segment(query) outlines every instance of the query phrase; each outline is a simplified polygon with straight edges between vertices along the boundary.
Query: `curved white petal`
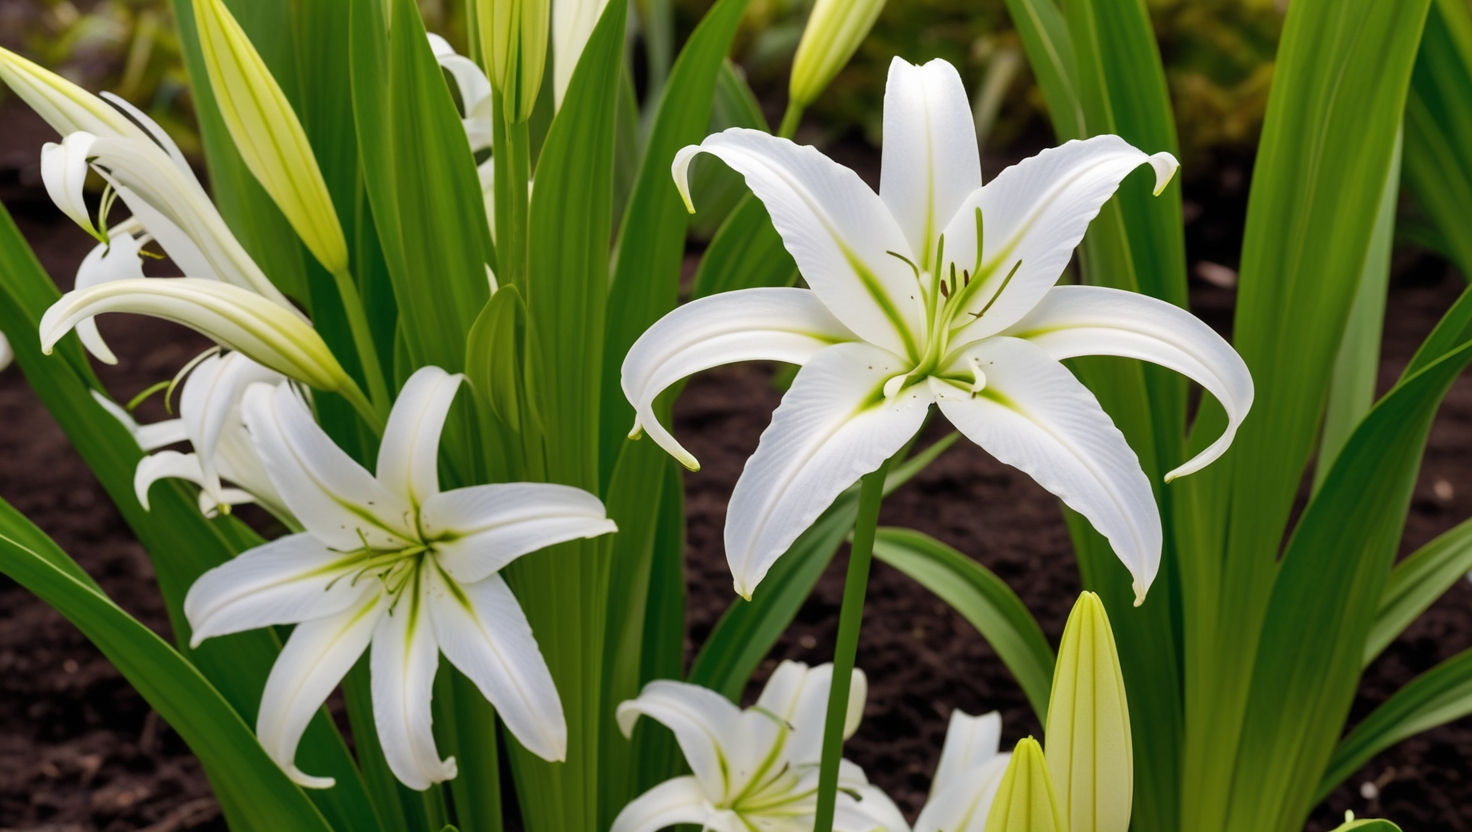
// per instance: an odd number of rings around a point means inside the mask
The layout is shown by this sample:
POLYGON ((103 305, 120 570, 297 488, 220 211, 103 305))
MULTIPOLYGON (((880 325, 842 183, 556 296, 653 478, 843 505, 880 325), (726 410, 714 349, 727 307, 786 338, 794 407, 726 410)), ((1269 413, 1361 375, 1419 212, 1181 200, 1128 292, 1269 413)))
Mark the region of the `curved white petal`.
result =
POLYGON ((738 594, 748 598, 774 562, 844 489, 875 469, 913 437, 920 428, 933 397, 926 385, 915 385, 888 399, 881 394, 887 380, 909 369, 894 355, 868 344, 839 344, 819 352, 801 368, 733 490, 725 527, 726 551, 738 594))
POLYGON ((280 765, 294 782, 309 788, 331 788, 334 778, 310 776, 299 770, 294 763, 296 750, 306 727, 330 694, 366 649, 388 604, 388 598, 375 589, 364 595, 358 603, 332 616, 301 623, 293 631, 272 669, 266 682, 257 719, 256 733, 267 754, 280 765))
POLYGON ((976 718, 956 709, 952 714, 941 756, 927 802, 916 821, 916 832, 983 832, 988 813, 1010 755, 999 753, 1001 726, 1000 714, 993 712, 976 718))
POLYGON ((136 499, 145 510, 150 510, 149 492, 153 484, 160 479, 175 478, 184 479, 205 488, 206 481, 197 454, 186 454, 169 450, 165 450, 143 457, 135 468, 134 485, 136 499))
POLYGON ((979 149, 971 108, 960 76, 951 64, 938 58, 918 67, 896 57, 891 62, 884 99, 883 150, 880 195, 905 234, 922 267, 930 267, 938 237, 966 198, 982 186, 979 149))
POLYGON ((60 210, 91 235, 100 239, 105 236, 94 223, 85 200, 84 185, 89 167, 88 160, 97 137, 89 133, 77 132, 66 136, 60 144, 48 142, 43 146, 41 154, 41 175, 49 196, 60 210))
MULTIPOLYGON (((75 279, 75 289, 82 289, 116 280, 144 278, 140 254, 141 244, 132 234, 118 233, 118 229, 112 229, 107 243, 98 243, 88 254, 79 266, 75 279)), ((75 328, 85 348, 96 358, 106 364, 117 364, 117 358, 103 340, 93 319, 79 321, 75 328)))
POLYGON ((696 777, 684 776, 669 780, 651 789, 625 806, 613 821, 610 832, 656 832, 680 824, 697 824, 706 829, 715 811, 696 777))
POLYGON ((567 730, 559 694, 522 608, 503 578, 496 574, 474 584, 459 585, 438 570, 427 570, 429 609, 439 647, 448 659, 468 677, 494 707, 507 728, 527 750, 549 761, 566 760, 567 730))
POLYGON ((454 758, 440 759, 432 730, 431 698, 439 657, 434 627, 429 618, 429 597, 424 579, 428 570, 420 569, 380 620, 374 633, 370 659, 373 708, 378 735, 387 762, 394 775, 409 788, 422 791, 434 783, 454 778, 458 769, 454 758))
POLYGON ((205 573, 190 587, 183 609, 192 629, 191 646, 197 646, 208 638, 280 624, 290 624, 333 616, 356 604, 367 592, 376 592, 377 581, 368 577, 357 581, 353 558, 328 549, 309 534, 301 533, 280 538, 253 549, 205 573))
POLYGON ((692 211, 688 187, 688 166, 698 153, 714 154, 745 177, 746 183, 766 207, 776 228, 810 287, 838 319, 865 339, 898 354, 918 356, 917 334, 924 332, 924 314, 915 273, 890 251, 916 261, 904 234, 884 203, 853 171, 834 162, 815 149, 751 129, 732 128, 679 151, 672 164, 675 180, 692 211))
POLYGON ((955 321, 960 330, 953 338, 953 344, 974 340, 1005 330, 1032 309, 1059 278, 1094 217, 1130 172, 1147 163, 1155 170, 1157 194, 1168 184, 1179 164, 1169 153, 1145 154, 1115 135, 1104 135, 1051 148, 1003 171, 998 177, 967 198, 946 227, 945 259, 961 270, 983 275, 981 282, 973 282, 974 301, 966 303, 966 312, 986 312, 979 320, 963 313, 955 321), (976 209, 982 210, 984 245, 978 273, 976 209), (1005 282, 1005 290, 986 308, 1005 282), (1007 281, 1007 276, 1020 260, 1016 273, 1007 281))
POLYGON ((432 544, 441 567, 463 585, 488 578, 516 558, 560 542, 617 532, 600 499, 584 490, 565 485, 542 483, 512 483, 473 486, 435 495, 424 503, 419 517, 424 539, 432 544))
POLYGON ((250 289, 295 314, 295 308, 270 281, 236 239, 196 179, 178 167, 165 151, 150 141, 102 137, 93 142, 91 150, 97 166, 107 171, 121 198, 172 257, 175 253, 168 231, 150 224, 150 209, 181 231, 208 262, 212 273, 190 275, 198 277, 213 276, 228 283, 250 289))
MULTIPOLYGON (((110 173, 99 171, 133 213, 133 217, 159 245, 184 275, 200 279, 215 280, 222 279, 210 259, 196 242, 167 215, 150 204, 131 189, 117 181, 110 173)), ((244 286, 250 291, 255 292, 254 287, 244 286)))
POLYGON ((14 352, 9 342, 6 338, 3 333, 0 333, 0 372, 5 369, 14 361, 14 352))
POLYGON ((385 428, 377 460, 377 476, 380 483, 416 509, 439 491, 438 470, 438 448, 445 421, 464 375, 448 373, 438 367, 427 366, 419 369, 407 380, 394 405, 385 428))
POLYGON ((1188 311, 1152 297, 1109 288, 1085 286, 1058 286, 1049 291, 1032 311, 1003 334, 1032 341, 1056 360, 1087 355, 1110 355, 1141 359, 1172 369, 1198 382, 1220 402, 1228 417, 1228 425, 1219 438, 1191 460, 1166 475, 1165 481, 1200 470, 1228 449, 1255 396, 1252 377, 1244 361, 1222 337, 1188 311))
POLYGON ((145 139, 145 134, 137 126, 97 97, 62 77, 4 48, 0 48, 0 80, 6 84, 56 131, 63 136, 80 131, 101 135, 116 135, 145 139))
MULTIPOLYGON (((758 706, 776 715, 792 728, 787 745, 787 756, 796 765, 819 763, 825 725, 827 704, 831 687, 833 666, 830 662, 811 668, 799 662, 785 661, 773 672, 757 702, 758 706)), ((845 739, 851 738, 859 726, 867 698, 867 677, 861 669, 852 670, 851 684, 843 733, 845 739)))
POLYGON ((412 537, 412 509, 401 497, 386 488, 333 443, 329 436, 313 421, 310 413, 288 384, 272 388, 261 384, 248 389, 242 407, 243 417, 273 486, 310 533, 328 547, 345 553, 367 547, 386 550, 407 548, 412 537))
POLYGON ((1142 601, 1159 567, 1162 539, 1160 518, 1151 488, 1133 451, 1092 394, 1070 372, 1035 345, 1018 339, 998 337, 976 343, 959 355, 954 372, 969 376, 975 366, 985 373, 985 388, 976 396, 937 379, 930 380, 941 410, 958 430, 1003 462, 1021 470, 1086 518, 1110 541, 1116 554, 1134 576, 1137 604, 1142 601))
POLYGON ((657 396, 675 382, 694 373, 728 363, 751 360, 773 360, 802 365, 818 351, 835 343, 859 339, 832 314, 811 290, 791 288, 754 288, 719 294, 692 301, 668 313, 640 336, 623 360, 621 386, 637 414, 632 436, 645 429, 653 440, 690 469, 698 469, 698 463, 659 421, 652 409, 657 396))
POLYGON ((841 793, 835 807, 834 832, 912 832, 903 815, 887 794, 874 785, 863 785, 852 788, 853 794, 841 793))
POLYGON ((199 459, 206 487, 217 492, 220 487, 220 472, 216 457, 223 432, 242 429, 240 403, 246 389, 252 384, 261 383, 273 386, 287 381, 284 376, 252 360, 240 352, 231 352, 224 355, 215 354, 201 361, 192 371, 184 383, 180 395, 179 412, 199 459))
POLYGON ((242 489, 254 500, 295 531, 304 527, 289 509, 271 481, 249 433, 241 421, 236 426, 223 432, 216 448, 215 462, 221 477, 242 489))
POLYGON ((162 127, 144 112, 120 96, 108 91, 102 91, 99 96, 110 104, 126 113, 134 121, 155 141, 162 147, 176 166, 189 177, 194 178, 193 170, 177 144, 162 127))
POLYGON ((952 712, 940 759, 932 783, 931 796, 949 790, 966 782, 970 774, 999 754, 1002 724, 1000 714, 996 711, 980 716, 971 716, 958 709, 952 712))
POLYGON ((620 703, 615 713, 619 728, 626 737, 630 737, 639 716, 647 716, 663 724, 673 732, 688 764, 706 794, 717 801, 728 795, 731 785, 731 767, 732 755, 741 738, 742 712, 726 698, 711 690, 695 685, 672 681, 657 680, 646 684, 637 698, 620 703))
POLYGON ((560 108, 578 62, 591 35, 607 4, 607 0, 555 0, 552 4, 552 52, 555 108, 560 108))
POLYGON ((186 441, 188 437, 181 419, 170 419, 146 425, 139 425, 128 411, 97 390, 90 390, 93 399, 128 430, 143 451, 147 452, 176 443, 186 441))
POLYGON ((49 354, 56 342, 80 322, 106 312, 130 312, 164 319, 195 329, 223 346, 243 352, 256 361, 316 388, 335 391, 347 383, 348 377, 317 332, 299 317, 250 291, 208 279, 186 278, 146 278, 111 281, 91 288, 66 293, 44 313, 39 328, 43 350, 49 354))

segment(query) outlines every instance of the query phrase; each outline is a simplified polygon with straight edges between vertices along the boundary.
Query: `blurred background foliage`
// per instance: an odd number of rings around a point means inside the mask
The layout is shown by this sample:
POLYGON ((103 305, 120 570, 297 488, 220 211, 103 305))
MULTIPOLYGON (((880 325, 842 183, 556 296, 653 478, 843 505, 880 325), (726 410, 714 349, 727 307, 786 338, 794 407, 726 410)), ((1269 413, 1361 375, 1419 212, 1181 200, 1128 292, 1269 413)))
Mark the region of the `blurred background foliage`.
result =
MULTIPOLYGON (((1028 72, 1002 0, 891 0, 860 52, 811 111, 807 124, 823 142, 856 137, 878 146, 884 81, 892 55, 915 61, 941 57, 958 66, 972 91, 988 153, 1017 155, 1050 140, 1041 95, 1028 72)), ((1211 171, 1217 153, 1251 152, 1262 121, 1285 0, 1147 0, 1162 48, 1179 124, 1181 149, 1186 173, 1211 171)), ((168 0, 0 0, 0 42, 92 89, 111 89, 149 112, 192 152, 193 117, 168 0)), ((752 0, 734 54, 770 114, 781 114, 788 70, 812 0, 752 0)), ((420 0, 427 25, 463 47, 463 0, 420 0)), ((673 0, 681 41, 708 7, 711 0, 673 0)))

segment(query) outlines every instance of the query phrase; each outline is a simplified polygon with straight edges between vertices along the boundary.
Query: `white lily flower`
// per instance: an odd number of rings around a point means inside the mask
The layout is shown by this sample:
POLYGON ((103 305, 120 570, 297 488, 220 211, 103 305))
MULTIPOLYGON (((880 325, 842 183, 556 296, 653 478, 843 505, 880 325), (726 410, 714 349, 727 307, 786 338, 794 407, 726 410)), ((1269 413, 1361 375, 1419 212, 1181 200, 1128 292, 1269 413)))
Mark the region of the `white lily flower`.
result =
POLYGON ((0 333, 0 371, 4 370, 13 362, 14 358, 13 349, 3 333, 0 333))
MULTIPOLYGON (((636 699, 625 701, 617 709, 618 725, 630 737, 639 716, 647 716, 671 728, 693 774, 666 781, 628 804, 614 821, 610 832, 651 832, 686 822, 714 832, 745 832, 758 829, 773 832, 811 832, 816 808, 821 744, 833 668, 830 663, 814 667, 786 660, 774 672, 754 707, 742 710, 714 691, 691 684, 661 680, 648 683, 636 699)), ((860 767, 844 759, 840 764, 838 798, 834 828, 840 832, 910 832, 900 812, 883 792, 869 784, 860 767)), ((867 694, 866 676, 855 668, 844 729, 846 739, 857 730, 867 694)))
POLYGON ((474 154, 492 147, 493 116, 492 85, 479 65, 465 56, 459 55, 444 37, 428 32, 429 43, 438 63, 454 81, 464 109, 463 125, 474 154))
POLYGON ((389 767, 403 783, 417 790, 456 776, 455 761, 439 758, 432 733, 430 699, 440 652, 477 684, 513 735, 528 749, 549 761, 565 758, 566 728, 558 693, 525 616, 498 570, 518 557, 556 543, 616 531, 596 496, 563 485, 518 483, 474 486, 441 493, 438 486, 437 447, 450 404, 463 377, 425 366, 410 377, 391 412, 379 452, 376 478, 334 445, 289 385, 249 387, 243 405, 244 420, 273 485, 307 530, 260 546, 203 575, 191 589, 184 604, 195 646, 206 638, 272 625, 298 624, 267 679, 256 730, 264 748, 298 784, 327 788, 333 781, 303 773, 293 764, 297 746, 309 720, 370 643, 374 718, 389 767))
POLYGON ((916 822, 913 832, 983 832, 991 806, 1011 756, 1000 752, 1001 718, 996 712, 977 717, 956 710, 952 714, 941 756, 927 801, 916 822))
POLYGON ((1195 471, 1223 453, 1252 401, 1252 381, 1244 363, 1226 342, 1188 312, 1146 296, 1098 287, 1055 285, 1094 216, 1128 173, 1146 163, 1155 170, 1157 193, 1178 167, 1170 154, 1145 155, 1114 135, 1067 143, 1010 168, 984 187, 967 97, 955 69, 939 59, 920 68, 896 59, 891 67, 885 102, 885 155, 879 195, 852 173, 814 150, 758 131, 731 129, 679 152, 673 173, 689 206, 687 169, 695 154, 712 153, 741 173, 768 211, 811 289, 757 288, 713 296, 684 305, 655 324, 633 345, 622 367, 623 390, 636 409, 635 436, 641 429, 690 468, 697 462, 654 417, 655 396, 679 379, 712 366, 743 360, 777 360, 803 365, 736 486, 728 510, 724 541, 737 592, 747 598, 779 555, 843 490, 886 460, 915 435, 934 403, 959 430, 1000 460, 1029 474, 1103 532, 1133 575, 1140 600, 1158 570, 1162 532, 1152 491, 1136 457, 1091 393, 1058 361, 1081 355, 1117 355, 1153 361, 1197 380, 1224 404, 1230 422, 1222 437, 1167 478, 1195 471))

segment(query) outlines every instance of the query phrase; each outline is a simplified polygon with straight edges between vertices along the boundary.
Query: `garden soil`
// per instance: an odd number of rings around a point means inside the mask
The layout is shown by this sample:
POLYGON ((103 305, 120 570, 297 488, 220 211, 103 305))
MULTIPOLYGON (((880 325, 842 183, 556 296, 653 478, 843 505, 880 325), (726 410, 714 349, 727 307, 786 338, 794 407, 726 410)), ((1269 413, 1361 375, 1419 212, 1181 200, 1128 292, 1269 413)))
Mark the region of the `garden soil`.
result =
MULTIPOLYGON (((225 828, 201 768, 178 737, 69 623, 12 581, 0 577, 0 828, 61 832, 211 830, 225 828)), ((1042 732, 1017 685, 976 630, 926 590, 884 564, 875 563, 857 663, 868 673, 870 694, 863 724, 846 752, 913 817, 924 802, 951 711, 1002 712, 1005 745, 1042 732)), ((990 567, 1020 595, 1055 644, 1080 585, 1058 502, 1024 476, 962 441, 886 502, 881 522, 924 530, 990 567)), ((168 623, 147 556, 18 371, 0 373, 0 494, 56 538, 121 606, 168 639, 168 623)), ((695 651, 733 597, 720 543, 725 506, 733 484, 779 399, 771 366, 747 365, 708 372, 692 381, 676 410, 676 432, 705 467, 687 476, 689 605, 687 655, 695 651)), ((1314 814, 1311 830, 1333 829, 1346 811, 1394 819, 1410 832, 1472 829, 1472 720, 1463 720, 1404 742, 1352 777, 1314 814)), ((51 207, 39 182, 36 159, 47 129, 11 102, 0 114, 0 195, 58 284, 66 288, 91 241, 51 207)), ((1228 160, 1188 185, 1188 237, 1193 273, 1194 309, 1218 329, 1230 326, 1230 273, 1200 262, 1233 266, 1245 207, 1246 165, 1228 160)), ((1472 513, 1472 383, 1458 381, 1438 419, 1412 503, 1402 553, 1408 553, 1472 513)), ((1461 582, 1368 669, 1350 719, 1354 723, 1416 674, 1472 645, 1472 586, 1461 582)), ((1435 259, 1412 252, 1398 258, 1387 318, 1381 388, 1386 388, 1463 284, 1435 259)), ((148 319, 114 315, 101 320, 102 331, 122 358, 118 367, 98 367, 108 389, 122 401, 173 373, 206 344, 192 333, 148 319)), ((779 660, 828 661, 836 627, 845 558, 840 554, 758 674, 748 698, 779 660)), ((874 154, 855 150, 852 161, 872 179, 874 154)), ((144 420, 164 415, 145 408, 144 420)))

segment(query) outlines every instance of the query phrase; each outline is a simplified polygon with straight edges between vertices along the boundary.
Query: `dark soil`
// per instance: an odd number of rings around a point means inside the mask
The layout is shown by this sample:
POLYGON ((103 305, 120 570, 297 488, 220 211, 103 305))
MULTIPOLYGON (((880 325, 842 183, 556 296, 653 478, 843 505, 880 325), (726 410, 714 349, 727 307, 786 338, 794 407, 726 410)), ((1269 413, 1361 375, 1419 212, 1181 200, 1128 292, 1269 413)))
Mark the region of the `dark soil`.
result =
MULTIPOLYGON (((0 582, 0 829, 93 830, 223 829, 201 768, 183 744, 86 640, 55 612, 7 579, 0 582)), ((871 682, 865 722, 846 752, 912 816, 924 801, 951 709, 1003 712, 1005 744, 1041 731, 1019 689, 988 645, 960 616, 896 571, 876 563, 858 658, 871 682)), ((921 529, 985 563, 1017 591, 1055 642, 1080 585, 1057 501, 1025 477, 963 441, 886 502, 882 522, 921 529)), ((56 538, 119 604, 163 635, 168 627, 148 560, 97 483, 15 368, 0 376, 0 494, 56 538)), ((725 504, 733 484, 778 401, 768 366, 737 366, 694 378, 676 411, 676 431, 705 467, 687 478, 690 645, 698 646, 732 598, 720 540, 725 504)), ((1407 831, 1472 830, 1472 722, 1461 720, 1408 741, 1376 759, 1330 798, 1309 828, 1332 829, 1346 810, 1396 819, 1407 831), (1361 797, 1361 783, 1378 783, 1378 800, 1361 797)), ((12 104, 0 112, 0 195, 58 284, 66 287, 91 241, 50 206, 36 176, 36 151, 50 132, 12 104)), ((1472 387, 1464 380, 1456 385, 1434 428, 1403 541, 1407 553, 1472 513, 1472 387)), ((1410 678, 1472 644, 1472 586, 1460 583, 1368 669, 1352 718, 1358 720, 1410 678)), ((1387 386, 1463 283, 1442 265, 1413 253, 1399 263, 1387 318, 1382 384, 1387 386)), ((108 315, 101 327, 123 360, 118 368, 100 368, 110 390, 124 398, 171 374, 204 345, 196 335, 140 318, 108 315)), ((1188 228, 1193 258, 1232 266, 1244 208, 1247 169, 1227 163, 1209 179, 1189 186, 1195 216, 1188 228)), ((830 659, 842 585, 841 555, 758 674, 759 680, 782 658, 818 663, 830 659)), ((1228 326, 1233 292, 1194 280, 1194 309, 1215 326, 1228 326)))

